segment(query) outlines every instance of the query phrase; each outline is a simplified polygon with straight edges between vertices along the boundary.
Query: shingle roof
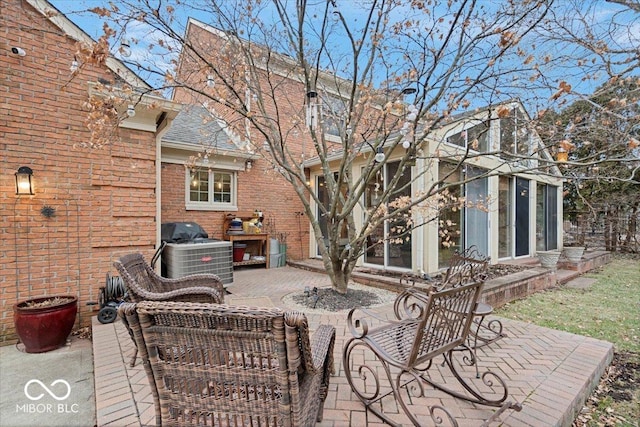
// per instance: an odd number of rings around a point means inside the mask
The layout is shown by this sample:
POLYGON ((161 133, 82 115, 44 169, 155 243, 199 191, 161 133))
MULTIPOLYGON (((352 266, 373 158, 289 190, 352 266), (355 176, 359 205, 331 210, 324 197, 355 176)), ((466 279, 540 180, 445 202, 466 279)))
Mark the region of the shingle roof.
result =
POLYGON ((223 128, 223 123, 209 112, 206 108, 199 106, 186 106, 176 117, 162 139, 162 143, 169 143, 185 145, 185 148, 192 149, 196 147, 215 148, 222 151, 243 151, 239 145, 231 138, 229 131, 223 128))

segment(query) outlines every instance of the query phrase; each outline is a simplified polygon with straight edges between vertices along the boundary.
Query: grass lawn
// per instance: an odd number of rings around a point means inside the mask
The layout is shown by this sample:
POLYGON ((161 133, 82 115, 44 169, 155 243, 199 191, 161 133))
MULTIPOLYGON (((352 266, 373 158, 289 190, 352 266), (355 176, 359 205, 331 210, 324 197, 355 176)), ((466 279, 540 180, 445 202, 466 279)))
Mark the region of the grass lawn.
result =
POLYGON ((616 355, 611 367, 588 402, 588 410, 581 414, 573 425, 578 426, 639 426, 640 414, 640 257, 620 256, 616 255, 611 263, 584 276, 596 279, 595 283, 586 289, 574 289, 563 286, 538 293, 525 299, 509 303, 496 311, 496 315, 608 341, 614 343, 616 355))

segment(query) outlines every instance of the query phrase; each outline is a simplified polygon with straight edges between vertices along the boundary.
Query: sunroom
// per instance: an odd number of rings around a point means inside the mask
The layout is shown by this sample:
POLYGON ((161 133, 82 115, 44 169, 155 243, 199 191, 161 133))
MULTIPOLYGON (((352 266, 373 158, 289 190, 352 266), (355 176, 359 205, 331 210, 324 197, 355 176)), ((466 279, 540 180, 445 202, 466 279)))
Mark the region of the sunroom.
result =
MULTIPOLYGON (((475 246, 494 263, 501 261, 534 256, 536 251, 557 249, 560 245, 562 209, 562 176, 538 134, 529 127, 530 119, 519 101, 510 101, 499 105, 459 116, 433 131, 425 139, 410 173, 404 172, 400 180, 408 185, 399 196, 412 196, 434 185, 450 185, 449 194, 467 201, 460 209, 445 209, 439 212, 438 218, 412 230, 407 238, 394 240, 393 235, 399 220, 387 221, 377 227, 369 238, 370 242, 359 261, 359 266, 390 270, 435 272, 447 266, 453 251, 475 246), (459 161, 461 154, 465 160, 459 161)), ((364 198, 356 208, 355 217, 358 227, 367 226, 368 209, 375 204, 377 196, 399 171, 400 159, 404 154, 402 147, 396 147, 374 178, 370 180, 364 198)), ((324 177, 318 163, 312 160, 305 163, 310 171, 310 178, 319 201, 329 203, 324 188, 324 177)), ((311 228, 309 253, 313 256, 321 256, 311 228)), ((363 168, 354 163, 353 172, 355 180, 363 168)), ((316 204, 320 226, 324 231, 323 218, 316 204)), ((422 215, 414 210, 413 215, 422 215)))

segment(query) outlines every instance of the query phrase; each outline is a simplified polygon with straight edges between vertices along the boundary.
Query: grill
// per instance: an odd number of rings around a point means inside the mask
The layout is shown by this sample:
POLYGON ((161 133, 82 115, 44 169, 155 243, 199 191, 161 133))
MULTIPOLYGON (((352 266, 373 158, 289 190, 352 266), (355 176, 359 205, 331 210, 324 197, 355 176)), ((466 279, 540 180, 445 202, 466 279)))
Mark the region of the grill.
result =
POLYGON ((193 274, 213 273, 219 276, 225 288, 233 284, 233 250, 231 242, 215 239, 210 239, 204 229, 195 222, 173 222, 162 224, 161 229, 161 237, 163 242, 162 259, 162 276, 170 278, 177 278, 193 274))

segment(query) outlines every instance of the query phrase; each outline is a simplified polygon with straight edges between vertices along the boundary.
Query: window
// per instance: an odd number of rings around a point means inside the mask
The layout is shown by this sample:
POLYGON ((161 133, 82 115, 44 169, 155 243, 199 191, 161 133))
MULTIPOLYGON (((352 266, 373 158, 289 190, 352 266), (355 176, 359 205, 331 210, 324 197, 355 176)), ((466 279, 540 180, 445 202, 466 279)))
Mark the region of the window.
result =
MULTIPOLYGON (((412 269, 412 258, 411 227, 403 216, 380 223, 369 237, 364 258, 365 263, 386 267, 405 269, 412 269)), ((376 207, 380 201, 380 195, 395 176, 401 172, 400 179, 396 187, 396 193, 389 198, 393 200, 398 198, 411 195, 411 174, 409 168, 404 172, 399 171, 400 162, 387 162, 374 178, 368 182, 365 194, 365 205, 367 212, 376 207)), ((364 223, 366 224, 367 220, 365 212, 364 223)))
POLYGON ((222 171, 203 169, 197 169, 193 170, 187 170, 186 179, 187 196, 186 199, 186 208, 194 210, 207 210, 228 209, 236 207, 236 177, 235 173, 222 171))
POLYGON ((447 138, 448 143, 466 148, 468 145, 471 150, 481 152, 489 152, 489 122, 484 122, 464 130, 461 132, 447 138))
POLYGON ((536 190, 536 247, 537 250, 552 250, 557 249, 558 245, 557 230, 558 225, 557 204, 557 187, 538 183, 536 190))
POLYGON ((526 156, 530 155, 530 134, 527 125, 527 121, 525 116, 518 108, 513 108, 508 117, 500 118, 500 152, 515 154, 526 156))
POLYGON ((507 176, 499 176, 498 210, 498 226, 499 230, 498 245, 498 254, 499 258, 511 257, 513 253, 513 234, 514 230, 513 211, 513 198, 512 179, 507 176))
POLYGON ((446 206, 439 211, 439 246, 438 255, 440 268, 447 267, 456 251, 462 251, 471 246, 476 246, 479 252, 484 255, 488 255, 489 235, 489 225, 487 204, 488 200, 488 177, 480 177, 487 172, 485 170, 468 165, 462 167, 448 162, 441 162, 439 166, 439 178, 442 186, 449 186, 448 196, 451 206, 446 206), (464 184, 457 184, 468 178, 479 177, 464 184), (468 206, 456 206, 464 199, 468 206))
POLYGON ((325 95, 322 104, 322 110, 321 114, 322 120, 322 127, 325 134, 339 137, 341 135, 340 131, 344 126, 345 122, 346 108, 345 101, 333 96, 325 95))

